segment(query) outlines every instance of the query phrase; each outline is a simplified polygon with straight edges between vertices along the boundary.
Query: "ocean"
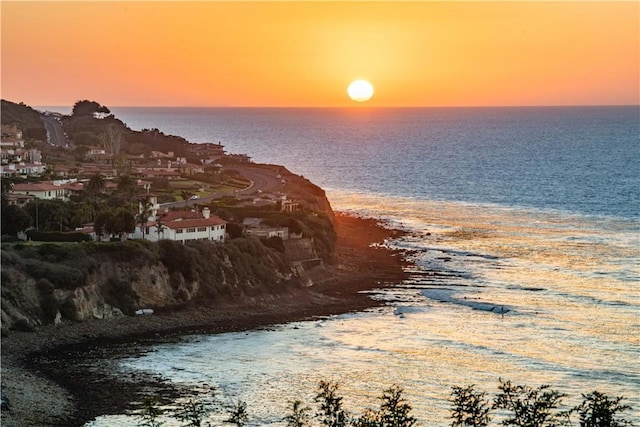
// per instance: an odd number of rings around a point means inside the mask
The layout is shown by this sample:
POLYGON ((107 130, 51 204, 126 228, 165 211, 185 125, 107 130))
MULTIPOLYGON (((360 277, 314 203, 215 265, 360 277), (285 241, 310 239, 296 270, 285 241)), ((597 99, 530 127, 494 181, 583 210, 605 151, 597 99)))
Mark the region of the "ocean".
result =
MULTIPOLYGON (((312 406, 318 380, 338 380, 346 408, 356 412, 379 405, 378 395, 395 383, 403 387, 421 426, 449 426, 450 387, 475 384, 477 389, 495 396, 500 379, 533 386, 548 384, 565 394, 567 407, 581 402, 581 393, 598 390, 613 396, 624 396, 633 409, 626 418, 640 422, 640 111, 639 107, 582 107, 341 109, 112 108, 112 112, 132 129, 155 128, 194 142, 221 142, 228 152, 249 154, 255 162, 281 164, 325 189, 334 210, 367 216, 407 231, 407 236, 387 243, 391 247, 404 249, 415 265, 403 286, 374 292, 371 297, 386 300, 386 306, 359 313, 247 332, 185 337, 184 343, 159 344, 141 358, 121 360, 121 369, 149 371, 194 388, 216 387, 218 403, 248 402, 249 425, 284 425, 282 417, 295 398, 312 406)), ((89 425, 131 425, 132 419, 125 416, 102 416, 89 425)))

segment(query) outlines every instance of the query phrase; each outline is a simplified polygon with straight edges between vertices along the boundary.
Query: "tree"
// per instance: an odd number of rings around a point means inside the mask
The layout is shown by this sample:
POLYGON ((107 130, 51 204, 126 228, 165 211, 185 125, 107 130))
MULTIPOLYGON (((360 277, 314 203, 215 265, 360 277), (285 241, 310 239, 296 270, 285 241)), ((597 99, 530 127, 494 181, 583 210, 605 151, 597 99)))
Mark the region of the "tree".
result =
POLYGON ((117 234, 122 238, 124 234, 128 234, 135 231, 135 218, 126 208, 122 208, 115 211, 111 219, 111 222, 107 224, 107 231, 112 234, 117 234))
POLYGON ((90 222, 94 218, 95 214, 95 209, 91 204, 84 202, 80 203, 76 203, 72 204, 70 222, 70 227, 79 227, 86 223, 90 222))
POLYGON ((453 421, 450 427, 483 427, 487 426, 491 419, 489 415, 490 407, 489 403, 485 398, 486 392, 476 392, 473 385, 466 387, 462 387, 454 386, 451 394, 452 398, 452 415, 453 421))
POLYGON ((383 392, 381 399, 380 416, 381 425, 387 427, 411 427, 415 425, 417 421, 417 419, 409 415, 413 407, 411 407, 403 396, 403 389, 396 385, 394 385, 383 392))
POLYGON ((106 188, 106 184, 103 177, 100 173, 96 173, 96 174, 92 176, 87 183, 86 190, 90 195, 95 197, 99 194, 104 192, 106 188))
POLYGON ((44 199, 37 199, 30 202, 25 208, 27 213, 30 215, 39 231, 62 231, 68 224, 71 217, 71 211, 69 205, 64 201, 57 199, 50 200, 44 199))
POLYGON ((233 424, 239 427, 244 426, 248 418, 248 415, 246 410, 247 404, 243 401, 239 401, 229 412, 229 418, 223 422, 233 424))
POLYGON ((182 190, 180 194, 181 194, 181 196, 185 202, 185 209, 186 209, 188 205, 188 201, 190 198, 190 197, 194 195, 194 193, 188 190, 182 190))
POLYGON ((580 420, 580 427, 619 427, 632 425, 629 421, 619 419, 617 414, 632 408, 627 405, 620 404, 624 397, 616 397, 611 399, 606 395, 597 391, 586 394, 582 394, 584 401, 574 409, 578 412, 580 420))
POLYGON ((569 425, 568 420, 569 412, 555 412, 565 395, 550 389, 550 385, 543 385, 537 388, 532 388, 528 386, 517 385, 513 385, 510 381, 504 382, 500 379, 500 384, 499 388, 501 391, 494 400, 493 408, 504 409, 513 412, 513 417, 502 420, 502 425, 508 426, 527 427, 553 427, 565 425, 569 425))
POLYGON ((129 175, 121 175, 116 178, 117 186, 117 190, 127 201, 128 205, 132 205, 131 204, 132 199, 137 189, 137 185, 135 180, 129 175))
POLYGON ((157 419, 165 412, 160 408, 158 406, 158 399, 154 397, 148 397, 144 399, 142 409, 138 412, 137 416, 139 419, 138 425, 144 427, 160 427, 165 423, 157 419))
POLYGON ((84 100, 78 101, 74 104, 72 111, 72 116, 92 116, 94 117, 99 114, 109 114, 110 110, 106 107, 94 101, 84 100))
POLYGON ((3 205, 1 219, 2 219, 1 228, 1 233, 3 234, 15 236, 18 232, 25 230, 33 224, 32 218, 21 208, 17 206, 8 204, 4 207, 3 205))
POLYGON ((165 227, 162 223, 160 218, 158 216, 155 226, 156 226, 157 240, 160 240, 161 233, 164 239, 164 231, 165 227))
POLYGON ((208 416, 209 412, 203 403, 198 401, 194 399, 190 399, 184 403, 179 407, 175 413, 176 418, 183 422, 186 422, 186 425, 189 426, 197 427, 201 426, 203 419, 208 416))
POLYGON ((108 210, 103 210, 98 212, 95 218, 94 223, 94 230, 97 236, 99 237, 107 233, 107 225, 110 221, 112 216, 112 212, 108 210))
POLYGON ((317 415, 321 420, 321 424, 332 427, 341 427, 346 426, 347 415, 342 406, 342 402, 343 398, 337 394, 338 387, 338 383, 322 381, 318 384, 319 391, 314 400, 320 404, 320 411, 317 415))
POLYGON ((7 179, 8 178, 4 178, 0 180, 1 195, 2 201, 2 207, 4 208, 6 203, 7 205, 8 203, 8 196, 13 188, 13 182, 7 179))
POLYGON ((120 152, 122 141, 122 133, 120 128, 114 124, 109 124, 106 128, 100 137, 103 147, 108 155, 115 158, 120 152))
POLYGON ((295 400, 292 404, 291 414, 284 417, 287 427, 308 427, 310 424, 310 414, 311 408, 307 407, 309 406, 302 407, 302 402, 299 400, 295 400))
POLYGON ((100 236, 104 234, 117 235, 122 239, 123 235, 131 233, 135 230, 135 218, 126 208, 121 208, 116 210, 105 209, 98 213, 94 222, 94 228, 96 235, 100 236))
POLYGON ((149 196, 140 199, 140 203, 139 212, 137 217, 137 221, 140 225, 143 241, 146 234, 146 226, 149 219, 152 213, 151 209, 152 209, 153 205, 151 202, 149 196))

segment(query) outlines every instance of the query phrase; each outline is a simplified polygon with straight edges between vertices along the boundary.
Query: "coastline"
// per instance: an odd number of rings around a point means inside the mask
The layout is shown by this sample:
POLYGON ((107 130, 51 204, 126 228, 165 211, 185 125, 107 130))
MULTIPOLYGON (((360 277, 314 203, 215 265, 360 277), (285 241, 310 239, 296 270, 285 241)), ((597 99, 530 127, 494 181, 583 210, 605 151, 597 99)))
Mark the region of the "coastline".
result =
POLYGON ((80 426, 100 415, 120 413, 130 409, 130 403, 155 390, 169 401, 180 395, 181 390, 159 378, 150 378, 135 374, 121 378, 110 375, 110 365, 121 357, 138 354, 154 343, 179 339, 182 335, 218 333, 247 330, 279 324, 363 310, 383 303, 370 298, 364 291, 400 283, 406 276, 405 270, 406 262, 398 251, 371 245, 403 235, 401 231, 384 228, 374 219, 336 213, 335 222, 338 239, 335 256, 334 280, 248 306, 229 303, 213 308, 164 313, 151 316, 128 317, 107 321, 96 320, 81 323, 42 327, 34 333, 15 332, 2 339, 2 394, 8 398, 9 410, 2 410, 2 424, 6 426, 43 425, 80 426), (89 361, 103 366, 96 370, 89 361))

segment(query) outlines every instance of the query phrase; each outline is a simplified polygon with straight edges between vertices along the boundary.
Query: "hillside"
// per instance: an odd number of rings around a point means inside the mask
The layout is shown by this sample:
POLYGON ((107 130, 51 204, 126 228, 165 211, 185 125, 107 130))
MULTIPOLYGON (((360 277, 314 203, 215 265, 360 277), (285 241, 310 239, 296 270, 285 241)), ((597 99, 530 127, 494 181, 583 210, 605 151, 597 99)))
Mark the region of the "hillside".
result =
POLYGON ((1 125, 12 125, 17 127, 22 130, 25 139, 30 139, 42 141, 46 141, 46 130, 40 117, 40 113, 34 109, 22 103, 15 103, 2 99, 0 104, 1 120, 1 125))

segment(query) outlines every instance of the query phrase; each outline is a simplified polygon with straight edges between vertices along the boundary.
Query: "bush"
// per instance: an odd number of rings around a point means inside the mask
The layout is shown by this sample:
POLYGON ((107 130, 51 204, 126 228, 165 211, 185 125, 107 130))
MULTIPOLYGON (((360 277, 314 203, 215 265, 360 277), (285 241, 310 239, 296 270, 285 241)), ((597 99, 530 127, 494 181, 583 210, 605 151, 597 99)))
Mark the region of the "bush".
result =
POLYGON ((621 405, 620 403, 623 397, 610 398, 604 394, 597 391, 594 391, 588 394, 583 394, 583 403, 574 409, 579 413, 580 427, 619 427, 631 425, 628 421, 618 418, 618 413, 631 409, 629 405, 621 405))
POLYGON ((263 245, 270 248, 277 250, 279 252, 284 253, 285 249, 284 244, 282 238, 275 236, 271 236, 273 237, 266 238, 262 238, 260 239, 263 245))
POLYGON ((26 260, 24 265, 29 274, 36 279, 46 279, 57 288, 64 289, 74 289, 85 284, 86 277, 85 273, 77 269, 60 264, 34 260, 26 260))
POLYGON ((76 242, 91 241, 91 236, 81 233, 73 232, 68 233, 60 232, 40 232, 33 230, 29 230, 26 234, 30 240, 36 241, 57 242, 76 242))
POLYGON ((47 324, 53 323, 59 311, 59 302, 55 296, 51 293, 40 296, 40 307, 42 311, 43 315, 43 319, 47 324))
POLYGON ((123 313, 130 315, 134 315, 138 305, 137 301, 138 297, 134 290, 132 288, 129 282, 112 277, 107 281, 105 285, 101 287, 101 293, 106 302, 112 306, 121 309, 123 313))
POLYGON ((453 418, 452 427, 483 427, 487 426, 490 420, 489 412, 491 408, 488 401, 485 398, 486 393, 482 392, 476 392, 473 385, 463 387, 454 386, 452 392, 452 411, 451 418, 453 418))
POLYGON ((504 409, 512 413, 512 417, 503 421, 502 424, 509 426, 538 427, 563 425, 566 418, 568 418, 568 413, 556 411, 565 395, 554 390, 551 390, 549 385, 543 385, 537 388, 532 388, 528 386, 518 385, 514 385, 509 381, 504 382, 500 380, 499 389, 502 391, 495 398, 493 407, 499 409, 504 409))
POLYGON ((13 324, 11 329, 14 330, 24 332, 35 332, 35 327, 26 319, 22 318, 18 320, 13 324))
POLYGON ((75 302, 71 297, 62 303, 59 307, 59 310, 63 319, 73 321, 77 321, 78 317, 77 310, 75 302))

